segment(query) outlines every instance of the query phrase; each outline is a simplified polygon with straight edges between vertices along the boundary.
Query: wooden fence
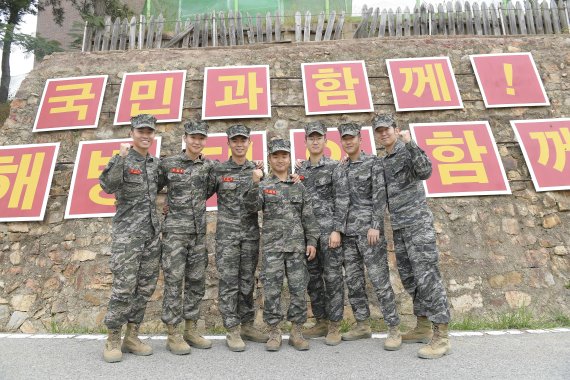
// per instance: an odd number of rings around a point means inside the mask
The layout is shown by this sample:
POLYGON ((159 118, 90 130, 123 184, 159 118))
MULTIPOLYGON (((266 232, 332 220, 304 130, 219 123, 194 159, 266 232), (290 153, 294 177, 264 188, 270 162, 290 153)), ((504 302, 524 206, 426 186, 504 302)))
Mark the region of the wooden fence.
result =
MULTIPOLYGON (((333 11, 327 16, 324 11, 314 18, 309 11, 304 14, 304 22, 301 12, 296 12, 293 27, 286 26, 284 17, 280 13, 242 17, 241 12, 234 13, 230 11, 192 16, 185 21, 177 20, 171 38, 163 35, 165 21, 162 15, 147 19, 143 16, 113 20, 107 15, 104 28, 96 28, 85 23, 82 51, 91 51, 183 47, 230 46, 260 43, 283 42, 290 33, 296 42, 323 41, 343 38, 343 29, 345 21, 345 12, 338 15, 333 11)), ((414 8, 413 12, 407 7, 402 11, 399 7, 395 10, 363 7, 361 20, 351 38, 390 37, 428 35, 497 35, 556 34, 569 32, 569 22, 567 4, 562 0, 544 0, 539 5, 539 1, 527 1, 497 5, 493 4, 461 2, 439 4, 436 8, 432 4, 414 8)))

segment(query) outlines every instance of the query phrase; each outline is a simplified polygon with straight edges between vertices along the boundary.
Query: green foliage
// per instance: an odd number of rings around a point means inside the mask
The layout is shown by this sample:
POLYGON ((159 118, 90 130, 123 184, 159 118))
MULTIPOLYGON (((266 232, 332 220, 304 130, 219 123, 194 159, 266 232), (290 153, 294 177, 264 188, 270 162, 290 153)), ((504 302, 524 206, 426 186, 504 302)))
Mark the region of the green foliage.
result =
POLYGON ((450 329, 455 330, 491 330, 514 329, 535 329, 561 327, 565 327, 570 326, 570 316, 567 315, 560 311, 552 311, 545 315, 538 317, 534 316, 529 310, 523 307, 511 312, 502 313, 489 317, 478 317, 469 315, 459 320, 452 320, 450 324, 450 329))

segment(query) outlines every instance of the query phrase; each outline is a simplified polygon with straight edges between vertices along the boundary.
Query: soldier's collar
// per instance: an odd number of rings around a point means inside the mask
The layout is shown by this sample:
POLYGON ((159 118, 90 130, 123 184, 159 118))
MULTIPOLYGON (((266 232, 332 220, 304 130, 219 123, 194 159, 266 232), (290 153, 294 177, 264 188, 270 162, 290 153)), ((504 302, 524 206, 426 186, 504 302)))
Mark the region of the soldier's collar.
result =
POLYGON ((271 174, 271 176, 269 180, 272 183, 277 183, 281 182, 285 183, 289 183, 293 182, 289 177, 287 180, 283 181, 274 174, 271 174))
POLYGON ((387 155, 389 156, 393 155, 399 151, 400 150, 405 148, 405 143, 399 139, 395 142, 395 144, 391 154, 387 155))
POLYGON ((128 154, 130 155, 137 161, 143 161, 150 156, 148 152, 147 153, 146 157, 141 155, 139 152, 132 148, 130 148, 128 154))
POLYGON ((348 162, 349 164, 354 163, 359 163, 363 162, 367 155, 364 151, 361 150, 360 155, 358 160, 353 161, 349 158, 348 157, 348 162))
POLYGON ((242 167, 246 168, 252 165, 255 166, 252 162, 246 159, 243 165, 240 165, 238 164, 234 161, 232 156, 230 156, 228 160, 228 162, 232 165, 236 167, 242 167))
POLYGON ((312 165, 310 158, 305 161, 307 167, 319 167, 325 165, 326 162, 328 158, 324 155, 319 159, 319 160, 316 165, 312 165))
POLYGON ((186 149, 183 149, 181 153, 180 152, 181 157, 184 161, 201 162, 204 160, 204 157, 202 153, 201 152, 195 160, 191 159, 186 153, 186 149))

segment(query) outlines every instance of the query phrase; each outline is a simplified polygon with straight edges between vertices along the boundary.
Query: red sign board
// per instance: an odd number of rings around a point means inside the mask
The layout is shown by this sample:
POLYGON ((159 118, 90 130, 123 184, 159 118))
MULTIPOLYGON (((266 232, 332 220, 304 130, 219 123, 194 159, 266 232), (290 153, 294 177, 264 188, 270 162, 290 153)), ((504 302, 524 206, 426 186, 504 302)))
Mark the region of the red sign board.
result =
POLYGON ((526 53, 489 54, 483 55, 471 55, 470 57, 480 90, 487 108, 534 106, 548 106, 550 104, 531 53, 526 53))
POLYGON ((433 170, 431 177, 424 182, 427 196, 432 197, 466 196, 477 195, 506 194, 511 193, 501 160, 488 122, 484 121, 474 121, 472 122, 426 123, 410 124, 410 130, 415 141, 426 153, 432 162, 433 170))
POLYGON ((36 144, 0 147, 0 222, 21 221, 38 221, 43 220, 46 206, 59 148, 59 143, 48 143, 44 144, 36 144))
POLYGON ((347 61, 343 62, 304 63, 301 65, 302 69, 303 85, 305 102, 305 110, 307 115, 363 112, 373 112, 373 106, 366 69, 364 61, 347 61))
POLYGON ((446 109, 462 109, 463 106, 449 57, 424 57, 422 58, 390 59, 386 60, 394 100, 397 111, 412 111, 446 109))
MULTIPOLYGON (((112 157, 119 152, 121 143, 131 142, 132 140, 128 138, 123 139, 88 141, 81 141, 78 148, 65 214, 65 219, 81 218, 104 217, 112 217, 115 213, 115 196, 104 192, 99 184, 99 176, 112 157)), ((149 150, 150 154, 157 157, 160 153, 160 149, 161 137, 156 137, 154 142, 149 150)))
POLYGON ((559 119, 523 120, 511 121, 511 125, 519 142, 532 178, 536 191, 546 191, 570 189, 570 118, 563 118, 559 119))
POLYGON ((150 114, 155 116, 158 122, 172 122, 181 121, 186 74, 186 70, 175 70, 177 71, 125 73, 122 82, 114 122, 115 125, 122 125, 129 124, 131 117, 141 114, 150 114))
POLYGON ((108 75, 100 75, 98 76, 92 76, 51 79, 47 80, 36 117, 33 129, 33 132, 73 129, 97 128, 102 103, 106 86, 107 79, 108 75))
POLYGON ((213 67, 205 67, 203 94, 202 119, 255 118, 271 117, 270 87, 269 80, 269 65, 264 65, 251 66, 213 67))

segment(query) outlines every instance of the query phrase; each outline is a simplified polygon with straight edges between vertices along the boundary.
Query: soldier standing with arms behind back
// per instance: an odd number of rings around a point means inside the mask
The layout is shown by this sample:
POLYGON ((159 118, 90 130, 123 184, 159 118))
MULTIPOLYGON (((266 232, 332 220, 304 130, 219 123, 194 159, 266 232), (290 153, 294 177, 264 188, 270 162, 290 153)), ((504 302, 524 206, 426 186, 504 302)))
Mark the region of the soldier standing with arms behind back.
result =
POLYGON ((113 156, 99 178, 102 189, 109 194, 115 194, 116 213, 113 220, 112 244, 110 266, 113 276, 112 292, 104 322, 109 331, 103 355, 106 362, 117 362, 122 360, 122 352, 130 352, 136 355, 151 355, 153 351, 150 345, 143 343, 138 337, 139 324, 143 321, 146 306, 155 289, 158 277, 161 248, 159 237, 160 223, 156 207, 156 197, 159 190, 159 159, 150 155, 148 151, 154 141, 156 119, 153 115, 142 114, 131 118, 130 136, 133 140, 132 145, 127 143, 121 144, 119 154, 113 156), (121 346, 121 329, 126 322, 127 329, 121 346))
MULTIPOLYGON (((405 289, 412 296, 414 313, 417 317, 417 326, 410 332, 402 336, 402 341, 406 343, 423 342, 428 344, 417 351, 420 358, 438 358, 451 352, 451 347, 448 335, 448 325, 450 318, 448 302, 438 265, 439 258, 433 221, 433 216, 427 204, 422 181, 429 178, 432 172, 431 162, 425 153, 411 138, 409 131, 400 131, 391 115, 376 115, 372 122, 375 134, 386 149, 386 156, 380 159, 379 191, 383 194, 379 197, 387 200, 387 205, 390 215, 394 238, 394 245, 399 274, 405 289)), ((381 207, 380 211, 383 219, 385 207, 381 207)))

